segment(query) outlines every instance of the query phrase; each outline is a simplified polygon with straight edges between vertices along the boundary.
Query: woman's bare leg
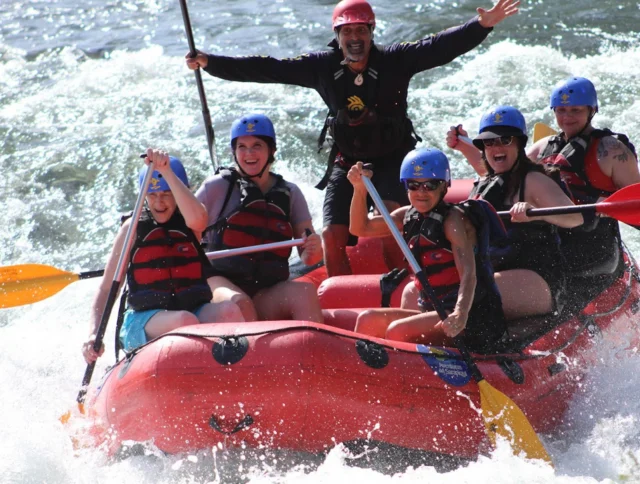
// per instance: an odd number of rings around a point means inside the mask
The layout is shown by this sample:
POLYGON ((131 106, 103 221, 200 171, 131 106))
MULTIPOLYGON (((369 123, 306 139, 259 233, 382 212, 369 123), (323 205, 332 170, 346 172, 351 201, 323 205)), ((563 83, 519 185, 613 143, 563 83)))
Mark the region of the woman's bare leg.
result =
POLYGON ((252 299, 243 291, 225 277, 217 276, 212 276, 207 281, 213 293, 212 303, 220 303, 226 301, 230 301, 236 305, 241 311, 244 321, 258 321, 257 313, 252 299))
POLYGON ((516 269, 512 270, 504 271, 495 274, 495 278, 502 300, 503 310, 507 319, 517 319, 534 315, 550 313, 553 309, 553 298, 548 284, 540 275, 533 271, 524 269, 516 269))
POLYGON ((288 281, 283 281, 269 288, 263 289, 256 294, 253 299, 258 315, 261 320, 272 320, 287 319, 307 321, 322 323, 324 320, 317 294, 316 286, 310 282, 288 281))

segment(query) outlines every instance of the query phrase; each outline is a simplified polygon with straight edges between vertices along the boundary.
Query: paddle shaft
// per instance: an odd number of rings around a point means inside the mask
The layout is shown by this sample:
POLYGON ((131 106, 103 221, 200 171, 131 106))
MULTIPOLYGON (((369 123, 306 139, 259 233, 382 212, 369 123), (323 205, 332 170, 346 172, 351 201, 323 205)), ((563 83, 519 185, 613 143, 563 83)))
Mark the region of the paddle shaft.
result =
MULTIPOLYGON (((430 285, 427 278, 395 224, 383 202, 369 178, 363 176, 362 178, 369 194, 381 215, 382 215, 393 236, 414 273, 422 285, 422 289, 425 294, 432 303, 442 321, 448 316, 443 306, 430 285)), ((469 368, 474 379, 479 382, 484 379, 479 369, 471 357, 461 337, 455 337, 454 340, 456 345, 469 368)))
MULTIPOLYGON (((202 112, 209 151, 210 156, 214 170, 217 169, 218 165, 215 150, 215 137, 205 93, 200 68, 194 70, 199 96, 202 108, 202 112)), ((191 57, 193 58, 197 56, 190 19, 186 3, 186 0, 180 0, 180 4, 182 13, 183 20, 191 57)))
MULTIPOLYGON (((636 219, 638 211, 640 211, 640 200, 628 200, 609 202, 606 201, 590 204, 544 208, 527 209, 526 215, 531 217, 540 216, 538 217, 546 216, 561 215, 594 211, 605 214, 620 221, 633 225, 637 223, 636 219), (633 221, 629 219, 629 213, 633 217, 633 221)), ((510 212, 506 211, 499 211, 498 215, 506 218, 510 216, 510 212)))
POLYGON ((302 245, 305 239, 301 238, 286 241, 269 243, 260 245, 215 251, 206 253, 208 259, 213 260, 228 257, 241 255, 258 252, 290 248, 296 246, 302 245))
MULTIPOLYGON (((125 262, 128 257, 134 241, 134 235, 136 231, 138 222, 143 208, 145 196, 148 190, 154 170, 153 163, 150 163, 146 172, 134 209, 131 222, 128 228, 122 250, 120 254, 110 291, 107 298, 93 346, 93 348, 96 353, 100 351, 111 312, 117 298, 121 282, 124 276, 127 264, 125 262)), ((84 404, 88 384, 90 383, 95 367, 95 361, 87 365, 80 390, 77 397, 77 401, 80 405, 84 404)))
POLYGON ((472 146, 477 149, 473 143, 473 141, 469 137, 461 135, 458 135, 458 139, 466 144, 470 146, 472 146))
POLYGON ((101 270, 89 271, 83 272, 78 274, 78 280, 90 279, 91 278, 97 277, 101 277, 105 274, 103 269, 101 270))

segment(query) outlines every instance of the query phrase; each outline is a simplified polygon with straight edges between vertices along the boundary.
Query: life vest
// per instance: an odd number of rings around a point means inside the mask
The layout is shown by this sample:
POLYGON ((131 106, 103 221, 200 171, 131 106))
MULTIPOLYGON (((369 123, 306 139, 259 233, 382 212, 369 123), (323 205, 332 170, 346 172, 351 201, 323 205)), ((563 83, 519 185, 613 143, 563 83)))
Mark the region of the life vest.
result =
MULTIPOLYGON (((290 219, 291 196, 289 187, 281 176, 272 174, 277 177, 276 183, 265 195, 251 179, 241 177, 235 169, 222 169, 219 174, 230 183, 226 199, 217 221, 204 232, 207 243, 207 250, 212 251, 245 247, 289 240, 293 239, 293 230, 290 219), (241 194, 240 204, 227 218, 222 215, 232 192, 236 186, 241 194)), ((211 264, 215 272, 238 284, 247 283, 256 283, 263 287, 269 287, 281 281, 287 280, 289 276, 289 265, 288 260, 292 250, 288 248, 213 260, 211 264)))
POLYGON ((328 181, 333 163, 337 159, 348 165, 360 161, 370 161, 382 158, 396 152, 402 151, 402 156, 413 148, 417 141, 423 141, 415 132, 413 125, 404 108, 398 108, 396 112, 381 114, 378 108, 379 98, 385 95, 379 90, 379 74, 389 72, 390 67, 386 65, 384 56, 377 45, 372 44, 367 67, 361 74, 364 80, 362 88, 351 83, 348 67, 341 64, 342 57, 336 44, 332 43, 337 50, 333 65, 335 69, 333 87, 339 106, 331 107, 318 140, 319 151, 321 150, 328 131, 335 142, 329 156, 327 172, 316 188, 324 188, 328 181))
MULTIPOLYGON (((492 265, 496 271, 515 269, 519 267, 532 251, 552 249, 559 252, 560 240, 555 225, 542 221, 534 221, 526 223, 513 223, 509 220, 505 220, 504 224, 507 234, 505 238, 492 242, 489 252, 492 265)), ((486 200, 498 211, 508 211, 513 205, 505 201, 513 173, 513 168, 509 172, 482 177, 475 182, 470 197, 486 200)), ((519 186, 519 201, 524 201, 526 174, 519 186)))
MULTIPOLYGON (((547 146, 539 158, 542 162, 559 168, 562 180, 575 204, 595 203, 600 197, 606 197, 616 191, 612 179, 604 174, 600 168, 597 159, 598 146, 604 136, 613 136, 624 144, 637 156, 633 145, 625 135, 616 133, 606 129, 602 130, 596 129, 588 134, 574 137, 567 142, 561 134, 550 138, 547 146)), ((611 218, 594 217, 590 224, 572 229, 559 229, 563 250, 570 273, 579 275, 586 274, 594 276, 613 273, 617 269, 620 252, 620 233, 617 221, 611 218)))
POLYGON ((148 212, 143 213, 137 225, 136 239, 130 253, 130 261, 127 272, 127 281, 129 289, 128 304, 133 310, 140 311, 152 309, 183 310, 193 310, 212 299, 212 293, 206 280, 205 268, 209 263, 192 230, 188 228, 184 219, 177 208, 170 220, 159 225, 148 212))
POLYGON ((562 133, 550 138, 546 147, 539 157, 541 163, 559 168, 561 179, 566 185, 575 204, 595 203, 600 197, 606 197, 615 192, 616 188, 611 178, 603 173, 599 166, 597 156, 598 147, 602 139, 607 136, 612 136, 623 143, 635 154, 635 148, 626 135, 612 132, 608 129, 596 129, 585 135, 580 135, 565 141, 562 133))
MULTIPOLYGON (((408 210, 403 221, 403 235, 435 294, 445 307, 453 307, 457 300, 460 281, 450 243, 445 235, 444 223, 449 212, 454 205, 442 201, 426 215, 421 214, 413 207, 408 210)), ((478 244, 475 254, 477 284, 473 303, 480 301, 489 295, 499 297, 488 252, 488 242, 497 226, 491 227, 487 219, 491 215, 486 213, 477 201, 469 200, 455 206, 461 207, 476 228, 478 244)), ((501 224, 496 214, 493 223, 501 224)), ((425 301, 429 310, 433 306, 425 301)), ((419 282, 414 277, 414 281, 419 287, 419 282)))

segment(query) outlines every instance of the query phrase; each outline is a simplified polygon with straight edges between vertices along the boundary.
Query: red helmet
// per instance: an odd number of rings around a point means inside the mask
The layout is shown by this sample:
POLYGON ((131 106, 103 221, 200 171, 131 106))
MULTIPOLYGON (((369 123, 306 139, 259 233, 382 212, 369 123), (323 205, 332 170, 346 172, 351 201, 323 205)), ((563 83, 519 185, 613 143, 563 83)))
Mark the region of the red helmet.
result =
POLYGON ((341 0, 336 6, 333 12, 332 23, 333 29, 349 24, 363 23, 375 28, 375 15, 371 6, 366 0, 341 0))

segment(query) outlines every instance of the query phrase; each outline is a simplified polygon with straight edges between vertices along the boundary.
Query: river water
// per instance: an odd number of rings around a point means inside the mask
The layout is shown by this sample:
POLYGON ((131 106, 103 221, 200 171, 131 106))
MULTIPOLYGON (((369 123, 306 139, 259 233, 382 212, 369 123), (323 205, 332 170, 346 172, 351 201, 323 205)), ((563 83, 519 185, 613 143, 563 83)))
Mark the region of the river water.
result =
MULTIPOLYGON (((186 43, 178 0, 3 0, 0 9, 0 265, 40 262, 76 272, 101 268, 119 223, 119 215, 131 209, 136 197, 137 154, 148 146, 162 147, 183 159, 195 187, 212 172, 193 73, 184 66, 186 43)), ((615 358, 603 347, 601 367, 591 372, 573 403, 564 427, 555 435, 544 437, 556 464, 555 470, 511 456, 506 446, 466 467, 441 474, 427 466, 390 476, 348 465, 353 457, 336 447, 319 467, 289 455, 257 455, 250 459, 217 449, 190 456, 162 456, 149 449, 147 455, 109 464, 97 450, 75 452, 57 417, 72 406, 85 367, 79 350, 87 331, 89 306, 97 280, 75 283, 48 300, 0 313, 0 482, 23 483, 222 482, 239 479, 253 482, 316 483, 366 479, 376 483, 461 482, 551 482, 555 483, 640 482, 640 358, 615 358)), ((637 143, 640 139, 640 91, 639 2, 628 0, 606 3, 598 0, 524 1, 519 15, 502 23, 479 48, 446 66, 415 76, 410 93, 410 114, 425 145, 443 148, 447 126, 460 122, 474 134, 481 114, 496 103, 520 106, 530 126, 539 121, 554 125, 547 98, 555 82, 573 74, 591 78, 598 88, 601 110, 594 124, 628 134, 637 143)), ((278 135, 277 171, 300 185, 307 196, 317 230, 321 225, 322 193, 312 188, 324 170, 325 155, 315 154, 315 140, 327 111, 317 93, 296 87, 225 82, 203 75, 216 136, 216 151, 221 164, 230 164, 228 128, 235 117, 249 111, 263 111, 273 119, 278 135)), ((285 57, 321 48, 331 39, 330 23, 332 0, 289 0, 216 2, 193 0, 189 6, 197 47, 231 55, 262 54, 285 57)), ((417 2, 373 1, 378 20, 375 40, 381 44, 416 39, 465 21, 490 2, 475 0, 417 2)), ((471 176, 471 169, 451 151, 454 177, 471 176)), ((624 228, 624 239, 636 255, 640 254, 639 232, 624 228)), ((113 360, 109 354, 99 363, 96 376, 113 360)), ((113 323, 106 339, 112 340, 113 323)))

